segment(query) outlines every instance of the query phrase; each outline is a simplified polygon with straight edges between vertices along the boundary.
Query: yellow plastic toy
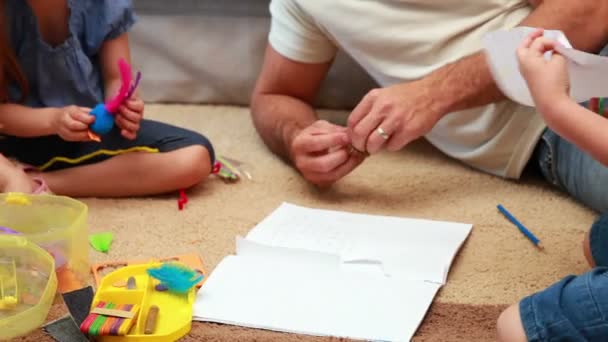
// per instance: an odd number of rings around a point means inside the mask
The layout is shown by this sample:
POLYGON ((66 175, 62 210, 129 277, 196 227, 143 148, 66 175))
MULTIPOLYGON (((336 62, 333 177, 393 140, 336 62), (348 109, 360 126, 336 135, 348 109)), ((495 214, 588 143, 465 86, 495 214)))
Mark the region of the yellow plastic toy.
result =
POLYGON ((0 234, 0 340, 11 339, 26 334, 42 325, 46 318, 56 293, 57 283, 54 260, 46 251, 21 236, 0 234))
MULTIPOLYGON (((203 275, 207 273, 203 265, 203 262, 200 256, 196 254, 185 254, 171 257, 157 258, 145 260, 140 260, 118 261, 98 263, 91 266, 91 271, 95 280, 96 286, 99 286, 102 278, 102 275, 106 269, 116 269, 131 265, 160 262, 176 262, 185 265, 203 275)), ((200 288, 207 279, 204 277, 196 286, 200 288)))
POLYGON ((84 203, 67 197, 47 195, 33 195, 17 193, 0 194, 0 226, 9 228, 22 234, 34 243, 45 249, 55 260, 57 275, 59 283, 59 291, 63 293, 81 288, 87 284, 89 273, 89 256, 87 220, 88 210, 84 203))
POLYGON ((0 310, 10 310, 15 309, 18 303, 18 298, 17 275, 15 260, 11 257, 2 257, 0 260, 0 310))
POLYGON ((187 334, 191 330, 193 305, 195 298, 196 287, 183 294, 157 290, 158 281, 148 275, 147 269, 160 267, 163 263, 150 263, 145 264, 126 266, 107 275, 102 279, 93 301, 91 315, 81 324, 81 331, 96 336, 98 341, 107 342, 127 342, 134 341, 157 342, 175 341, 187 334), (123 336, 101 335, 112 330, 116 333, 127 333, 123 336), (134 313, 132 321, 127 317, 134 313), (127 326, 129 331, 124 331, 127 326))

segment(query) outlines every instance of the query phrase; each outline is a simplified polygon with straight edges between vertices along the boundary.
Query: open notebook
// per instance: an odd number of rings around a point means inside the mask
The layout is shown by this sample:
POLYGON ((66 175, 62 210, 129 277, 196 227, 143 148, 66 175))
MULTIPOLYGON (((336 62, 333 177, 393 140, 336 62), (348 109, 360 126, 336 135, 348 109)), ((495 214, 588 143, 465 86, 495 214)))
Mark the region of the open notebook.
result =
POLYGON ((195 320, 225 323, 257 328, 314 335, 325 335, 369 340, 404 341, 411 339, 440 287, 445 284, 450 266, 457 251, 473 228, 468 224, 368 215, 306 208, 284 203, 269 216, 250 231, 246 238, 237 238, 236 255, 228 256, 217 266, 198 293, 194 309, 195 320))

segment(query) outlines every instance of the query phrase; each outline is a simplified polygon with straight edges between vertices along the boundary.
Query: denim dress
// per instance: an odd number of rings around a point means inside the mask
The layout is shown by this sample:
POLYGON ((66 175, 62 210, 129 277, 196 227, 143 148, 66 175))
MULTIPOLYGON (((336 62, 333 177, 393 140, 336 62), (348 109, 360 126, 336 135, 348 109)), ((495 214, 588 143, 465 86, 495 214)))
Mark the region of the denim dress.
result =
MULTIPOLYGON (((104 42, 116 38, 125 33, 132 27, 136 20, 130 0, 66 0, 70 10, 69 23, 69 37, 58 46, 50 46, 42 37, 36 17, 26 0, 6 0, 6 14, 10 21, 9 30, 10 42, 29 84, 29 93, 23 104, 31 108, 62 107, 74 105, 92 108, 105 100, 104 85, 99 55, 104 42)), ((196 132, 154 121, 145 119, 140 122, 140 128, 136 140, 128 140, 121 136, 120 128, 115 126, 112 131, 102 137, 102 142, 67 142, 56 135, 30 138, 3 135, 0 141, 0 153, 35 167, 43 172, 99 162, 117 155, 134 152, 160 153, 173 151, 187 146, 200 145, 208 150, 212 164, 215 156, 212 145, 207 138, 196 132)), ((16 103, 21 97, 20 89, 15 83, 9 87, 9 100, 16 103)))
MULTIPOLYGON (((135 22, 135 18, 130 0, 66 0, 70 10, 69 25, 69 36, 63 43, 54 47, 45 42, 39 30, 37 19, 25 0, 7 0, 7 13, 10 20, 10 41, 30 86, 30 92, 25 104, 31 107, 60 107, 70 105, 75 105, 91 107, 104 100, 104 88, 98 54, 104 42, 115 38, 128 31, 135 22)), ((20 97, 19 88, 13 85, 10 89, 10 100, 17 101, 20 97)))

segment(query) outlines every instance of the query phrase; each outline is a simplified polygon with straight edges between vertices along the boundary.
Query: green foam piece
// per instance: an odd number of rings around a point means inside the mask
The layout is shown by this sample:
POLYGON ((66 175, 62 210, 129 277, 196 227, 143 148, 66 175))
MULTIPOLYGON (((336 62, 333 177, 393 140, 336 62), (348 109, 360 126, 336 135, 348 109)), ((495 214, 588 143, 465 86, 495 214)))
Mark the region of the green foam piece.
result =
POLYGON ((98 233, 89 235, 89 241, 92 247, 96 250, 100 252, 107 253, 113 240, 113 233, 109 232, 102 233, 98 233))

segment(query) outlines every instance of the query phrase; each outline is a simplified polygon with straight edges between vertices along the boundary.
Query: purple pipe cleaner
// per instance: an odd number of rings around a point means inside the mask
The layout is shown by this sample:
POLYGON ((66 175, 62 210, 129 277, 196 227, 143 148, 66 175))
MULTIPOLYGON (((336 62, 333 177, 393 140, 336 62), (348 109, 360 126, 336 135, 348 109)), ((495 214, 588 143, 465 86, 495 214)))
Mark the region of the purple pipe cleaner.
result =
POLYGON ((0 233, 15 235, 19 235, 22 233, 13 230, 9 228, 0 226, 0 233))

